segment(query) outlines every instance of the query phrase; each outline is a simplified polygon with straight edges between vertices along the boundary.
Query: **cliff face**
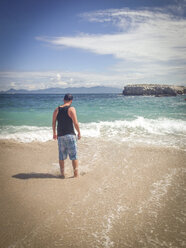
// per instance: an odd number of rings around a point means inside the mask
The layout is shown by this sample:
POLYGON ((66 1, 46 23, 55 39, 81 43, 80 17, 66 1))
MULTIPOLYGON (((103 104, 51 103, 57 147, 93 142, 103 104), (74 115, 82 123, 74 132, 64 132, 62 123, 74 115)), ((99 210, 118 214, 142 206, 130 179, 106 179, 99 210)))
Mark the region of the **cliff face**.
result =
POLYGON ((139 95, 144 95, 148 96, 152 95, 157 96, 175 96, 178 94, 186 94, 186 87, 182 86, 174 86, 164 85, 146 84, 143 84, 139 85, 129 85, 125 86, 123 91, 123 95, 129 95, 127 96, 134 95, 132 96, 139 95))

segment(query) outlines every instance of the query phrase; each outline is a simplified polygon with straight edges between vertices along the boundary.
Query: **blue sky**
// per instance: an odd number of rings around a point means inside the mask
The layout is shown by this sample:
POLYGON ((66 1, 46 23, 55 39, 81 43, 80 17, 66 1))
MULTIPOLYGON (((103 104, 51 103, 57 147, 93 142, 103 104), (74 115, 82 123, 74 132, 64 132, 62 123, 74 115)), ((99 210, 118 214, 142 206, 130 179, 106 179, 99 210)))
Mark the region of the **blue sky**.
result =
POLYGON ((146 83, 156 83, 186 85, 186 0, 135 0, 55 0, 51 1, 45 0, 1 0, 0 7, 0 30, 1 34, 0 47, 0 90, 6 90, 10 88, 21 89, 35 89, 53 87, 76 87, 83 86, 88 87, 100 85, 122 88, 125 84, 146 83))

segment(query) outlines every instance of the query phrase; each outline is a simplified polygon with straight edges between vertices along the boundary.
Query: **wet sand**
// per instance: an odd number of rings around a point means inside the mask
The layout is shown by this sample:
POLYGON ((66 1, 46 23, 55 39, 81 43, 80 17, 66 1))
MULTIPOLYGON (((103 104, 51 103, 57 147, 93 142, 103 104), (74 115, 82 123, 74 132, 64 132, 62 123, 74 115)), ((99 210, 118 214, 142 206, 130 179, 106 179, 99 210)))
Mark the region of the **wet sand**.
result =
POLYGON ((72 178, 72 170, 70 160, 66 164, 66 179, 59 178, 57 143, 53 141, 44 143, 17 143, 13 141, 0 141, 0 169, 1 195, 0 204, 1 216, 0 247, 20 247, 83 247, 136 247, 185 247, 186 243, 185 234, 185 220, 186 216, 185 209, 185 171, 186 152, 177 149, 141 146, 132 146, 97 140, 82 139, 79 143, 79 157, 80 177, 76 179, 72 178))

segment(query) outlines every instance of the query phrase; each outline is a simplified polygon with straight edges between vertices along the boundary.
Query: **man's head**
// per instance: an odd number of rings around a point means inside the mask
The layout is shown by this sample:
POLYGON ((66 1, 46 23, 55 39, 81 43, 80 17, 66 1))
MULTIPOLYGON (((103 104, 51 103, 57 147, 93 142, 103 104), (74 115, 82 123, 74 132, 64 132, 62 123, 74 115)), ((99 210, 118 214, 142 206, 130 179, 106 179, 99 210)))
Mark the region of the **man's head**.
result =
POLYGON ((64 98, 64 102, 69 102, 73 100, 73 96, 72 95, 68 93, 69 94, 65 94, 64 98))

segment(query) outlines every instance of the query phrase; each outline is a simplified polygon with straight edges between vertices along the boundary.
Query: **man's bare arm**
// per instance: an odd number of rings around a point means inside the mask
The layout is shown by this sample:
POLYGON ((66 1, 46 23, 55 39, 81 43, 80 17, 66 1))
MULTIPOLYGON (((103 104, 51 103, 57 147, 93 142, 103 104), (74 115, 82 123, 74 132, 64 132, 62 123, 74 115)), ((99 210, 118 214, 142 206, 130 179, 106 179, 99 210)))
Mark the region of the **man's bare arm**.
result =
POLYGON ((56 128, 56 121, 58 112, 58 108, 56 108, 53 113, 52 127, 53 129, 53 139, 57 139, 56 128))
POLYGON ((70 107, 68 111, 68 115, 69 115, 73 122, 74 126, 78 133, 78 139, 82 138, 81 137, 81 135, 79 125, 77 118, 76 111, 74 107, 70 107))

